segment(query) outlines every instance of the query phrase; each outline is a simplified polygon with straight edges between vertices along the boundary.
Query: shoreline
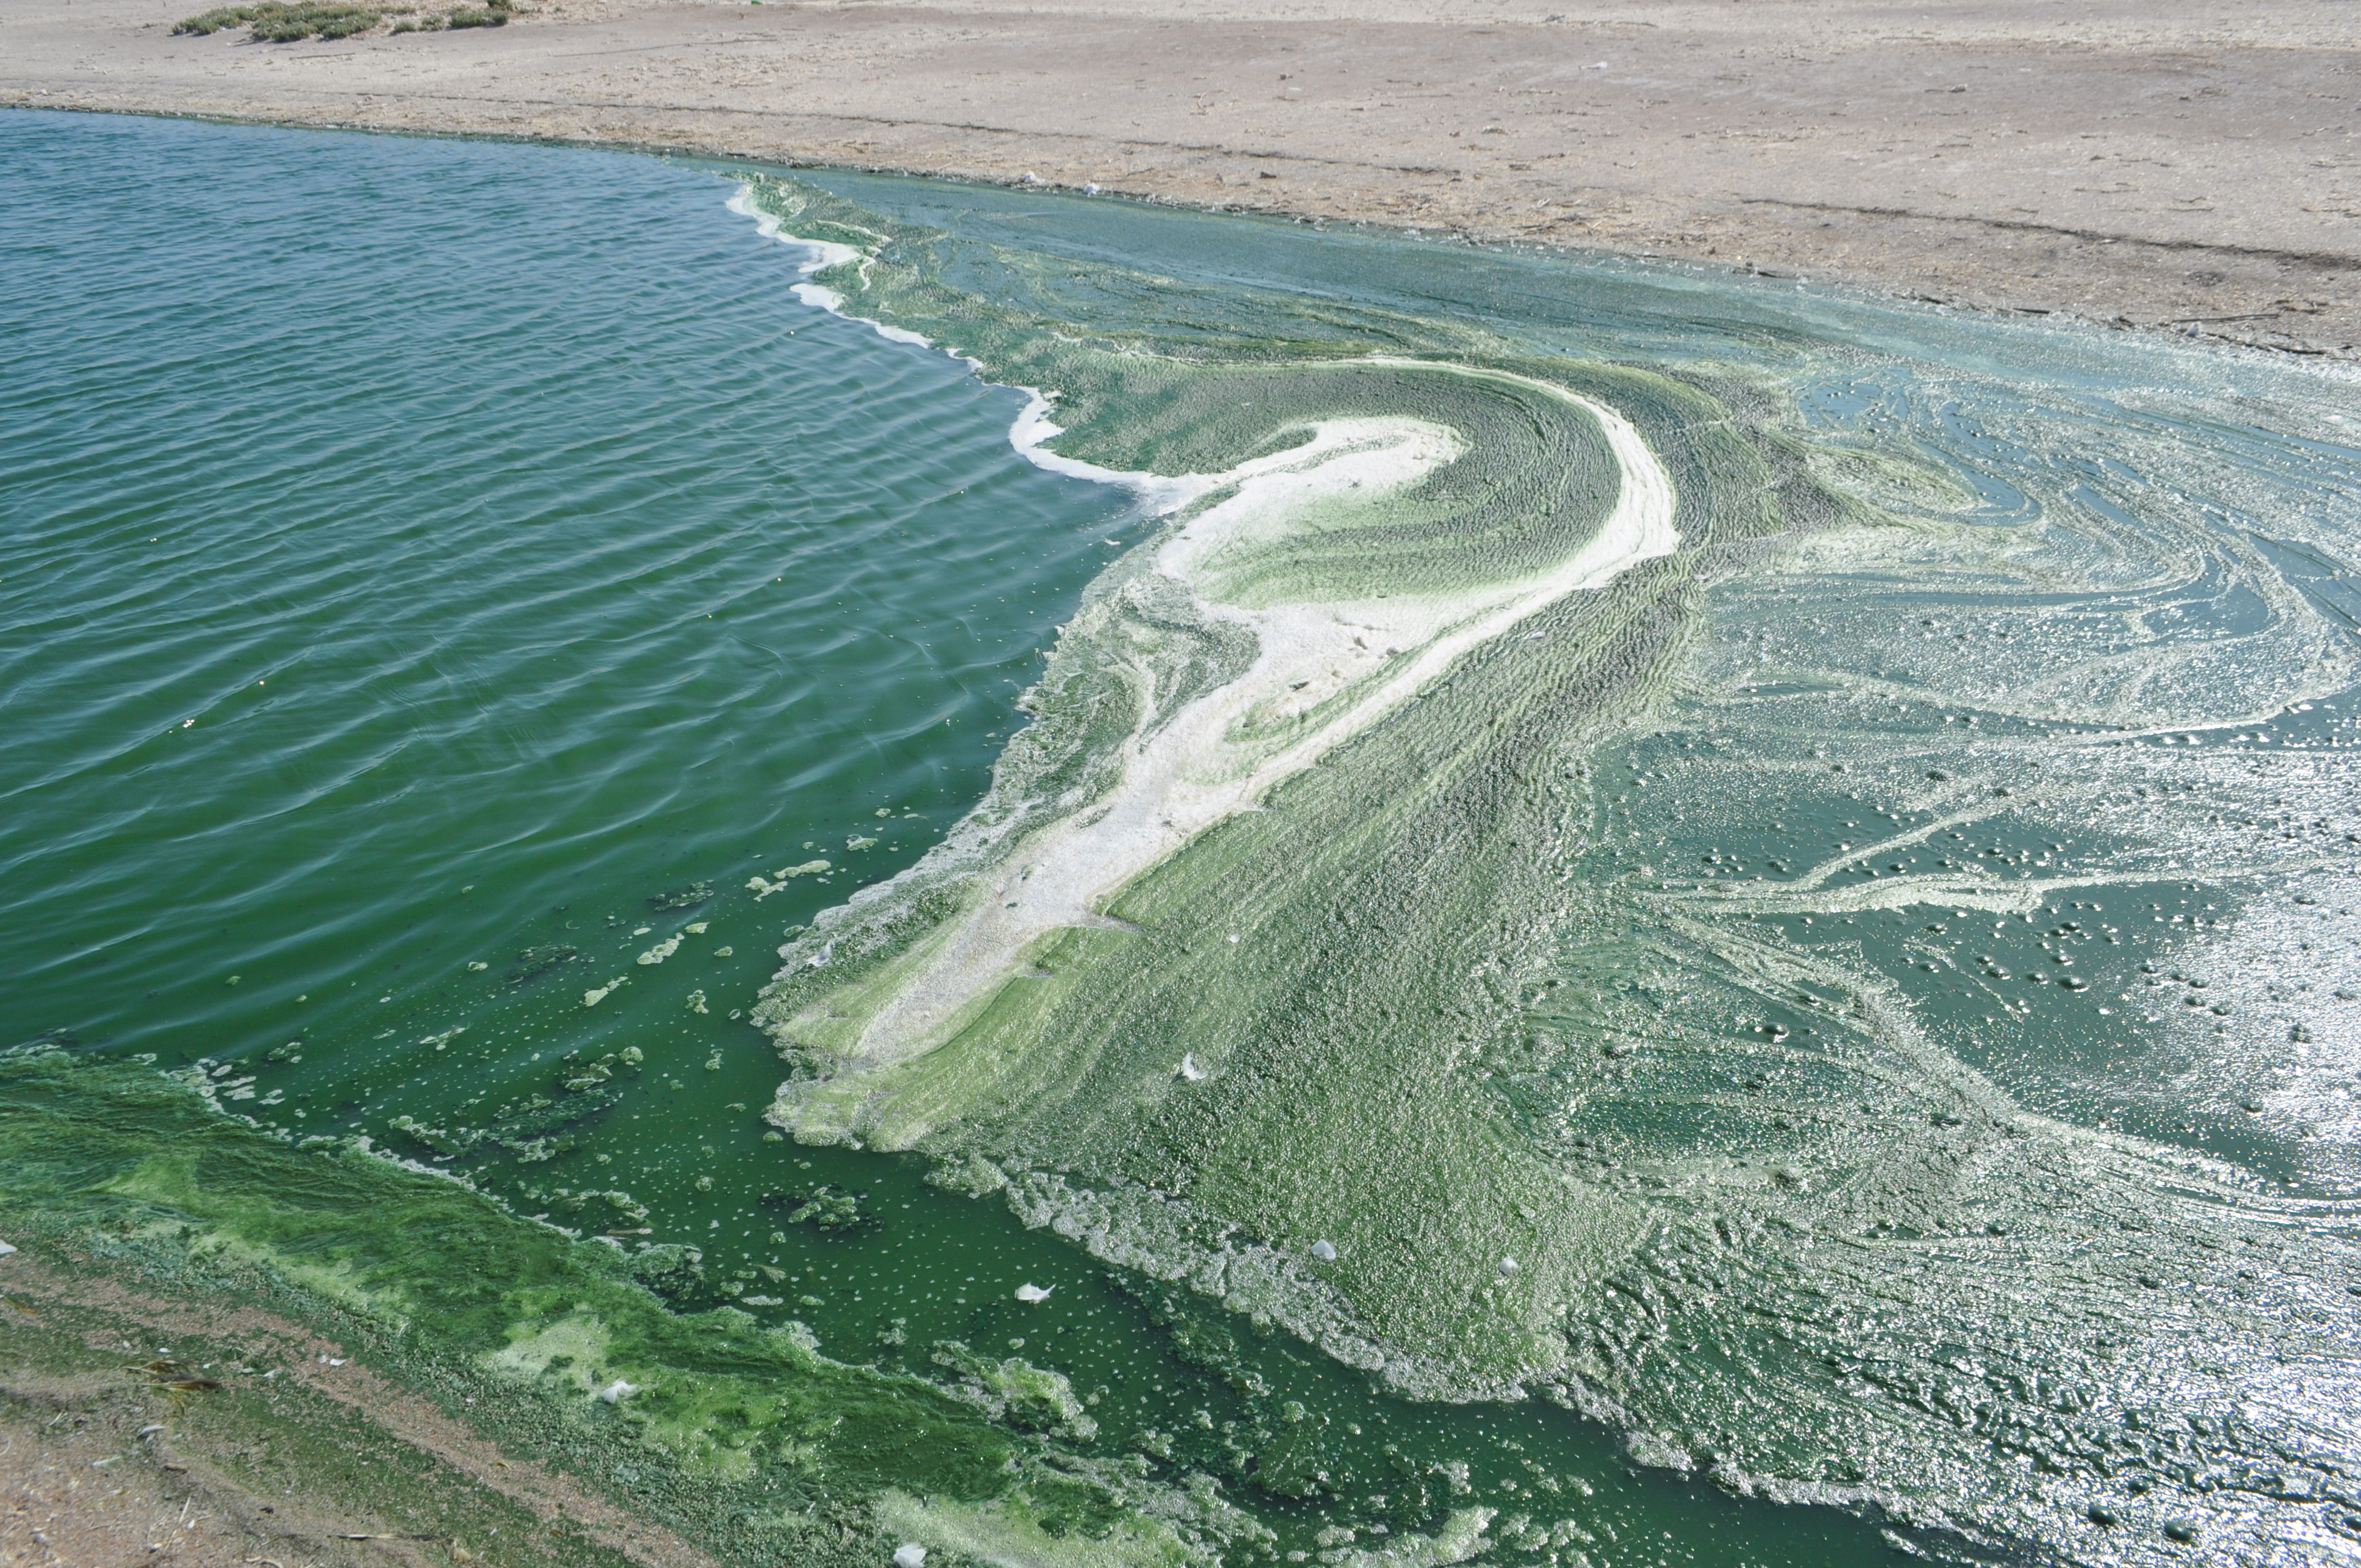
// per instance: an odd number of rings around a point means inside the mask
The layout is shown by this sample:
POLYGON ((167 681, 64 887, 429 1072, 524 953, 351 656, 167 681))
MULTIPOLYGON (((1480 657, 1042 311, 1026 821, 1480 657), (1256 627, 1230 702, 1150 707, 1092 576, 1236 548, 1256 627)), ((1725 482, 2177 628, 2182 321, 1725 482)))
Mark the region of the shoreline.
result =
POLYGON ((717 1559, 662 1523, 620 1507, 562 1469, 473 1430, 428 1398, 364 1361, 330 1328, 245 1299, 179 1290, 49 1238, 5 1271, 10 1355, 0 1374, 0 1435, 48 1462, 22 1461, 14 1475, 19 1526, 37 1542, 87 1560, 137 1552, 143 1541, 171 1539, 175 1561, 203 1568, 270 1561, 264 1553, 297 1549, 322 1565, 420 1561, 420 1545, 499 1550, 533 1566, 572 1558, 585 1568, 716 1568, 717 1559), (99 1469, 115 1488, 100 1507, 53 1479, 68 1469, 99 1469), (346 1448, 406 1474, 407 1487, 390 1487, 361 1468, 336 1464, 346 1448), (249 1457, 258 1452, 302 1464, 305 1485, 294 1491, 249 1457), (137 1364, 149 1348, 163 1359, 137 1364))
MULTIPOLYGON (((1655 249, 1623 249, 1603 243, 1555 243, 1489 234, 1477 229, 1402 224, 1379 216, 1346 216, 1298 212, 1282 207, 1192 200, 1093 184, 1087 188, 1041 180, 995 178, 942 169, 847 161, 788 160, 694 144, 582 138, 480 128, 390 126, 370 122, 139 107, 63 105, 13 100, 0 92, 0 109, 185 120, 244 127, 480 141, 755 167, 763 172, 835 171, 1107 199, 1216 216, 1239 216, 1372 232, 1395 238, 1541 253, 1573 260, 1620 261, 1736 278, 1816 283, 1881 306, 1916 305, 1987 316, 2048 320, 2088 329, 2131 332, 2289 357, 2361 363, 2361 344, 2288 334, 2213 330, 2246 317, 2134 317, 1955 294, 1903 291, 1874 280, 1828 269, 1792 270, 1655 249)), ((2342 267, 2345 259, 2332 253, 2290 253, 2174 240, 2147 247, 2342 267)), ((1104 471, 1080 476, 1148 492, 1137 477, 1104 471)), ((1896 211, 1862 209, 1868 215, 1932 223, 1960 221, 1896 211)), ((2117 246, 2121 239, 2087 231, 2041 230, 2063 237, 2117 246)), ((896 330, 849 314, 844 317, 889 335, 896 330)), ((804 300, 813 308, 844 315, 829 304, 804 300)), ((1055 455, 1024 448, 1030 460, 1055 455)), ((811 242, 771 236, 791 246, 811 242)), ((915 346, 936 347, 928 340, 913 339, 915 346)))
POLYGON ((2237 21, 2144 17, 2114 0, 1971 0, 1934 18, 1870 0, 1773 0, 1763 5, 1422 17, 1400 0, 1367 0, 1352 15, 1224 16, 1184 0, 1114 0, 1019 12, 954 0, 669 5, 623 0, 520 12, 509 27, 279 45, 169 33, 187 0, 32 0, 0 23, 0 104, 323 128, 454 135, 1101 193, 1155 203, 1809 280, 1899 301, 2137 328, 2308 356, 2361 356, 2361 46, 2328 5, 2273 0, 2237 21))

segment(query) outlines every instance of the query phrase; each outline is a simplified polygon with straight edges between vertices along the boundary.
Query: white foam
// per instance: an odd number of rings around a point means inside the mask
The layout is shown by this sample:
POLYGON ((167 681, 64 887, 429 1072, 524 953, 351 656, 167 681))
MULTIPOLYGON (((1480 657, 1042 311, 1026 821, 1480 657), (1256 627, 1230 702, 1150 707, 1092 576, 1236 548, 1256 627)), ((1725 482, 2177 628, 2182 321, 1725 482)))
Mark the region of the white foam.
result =
MULTIPOLYGON (((1137 493, 1152 516, 1170 515, 1210 488, 1217 480, 1204 476, 1163 477, 1146 472, 1112 469, 1047 451, 1046 443, 1064 432, 1049 419, 1054 396, 1034 388, 1016 387, 1029 397, 1009 429, 1010 444, 1021 456, 1050 473, 1126 488, 1137 493)), ((741 184, 727 204, 730 211, 753 219, 762 236, 810 253, 798 269, 807 276, 842 265, 865 262, 869 258, 854 247, 796 236, 785 231, 781 219, 754 206, 752 186, 741 184)), ((847 312, 845 295, 822 284, 806 281, 791 286, 791 291, 804 304, 867 326, 890 342, 924 348, 934 348, 932 341, 919 333, 847 312)), ((981 376, 984 367, 972 358, 945 350, 981 376)))
POLYGON ((863 259, 862 251, 841 243, 808 239, 784 233, 781 219, 753 206, 752 185, 742 184, 727 204, 730 211, 752 219, 761 236, 810 251, 811 255, 799 269, 807 274, 863 259))
POLYGON ((1065 432, 1049 417, 1054 406, 1050 396, 1036 389, 1024 388, 1031 397, 1010 428, 1011 445, 1035 466, 1060 475, 1126 488, 1137 492, 1152 516, 1166 516, 1177 511, 1222 482, 1218 477, 1195 475, 1166 477, 1142 471, 1115 470, 1050 452, 1045 444, 1065 432))
MULTIPOLYGON (((761 236, 808 253, 797 269, 807 277, 841 266, 866 264, 868 254, 852 246, 793 235, 784 230, 782 218, 762 211, 753 203, 752 185, 741 184, 727 203, 729 211, 753 219, 761 236)), ((844 310, 845 297, 837 291, 813 281, 792 285, 791 291, 804 303, 870 327, 889 341, 924 347, 932 347, 930 341, 918 334, 868 318, 851 315, 844 310)))

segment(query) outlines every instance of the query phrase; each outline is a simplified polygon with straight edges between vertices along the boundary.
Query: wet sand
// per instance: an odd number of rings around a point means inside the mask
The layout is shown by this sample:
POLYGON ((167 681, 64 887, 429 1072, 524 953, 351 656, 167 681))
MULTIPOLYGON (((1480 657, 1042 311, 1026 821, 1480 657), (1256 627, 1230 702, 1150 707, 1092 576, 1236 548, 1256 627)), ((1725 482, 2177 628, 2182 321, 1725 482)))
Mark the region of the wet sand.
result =
POLYGON ((170 32, 199 0, 16 0, 0 14, 0 103, 662 147, 777 160, 1018 181, 1568 247, 1597 247, 1854 283, 1891 294, 2156 326, 2292 350, 2349 354, 2361 346, 2361 26, 2334 0, 2268 0, 2235 7, 2104 0, 1971 0, 1940 6, 1830 0, 1600 5, 1550 0, 1451 11, 1387 0, 1252 7, 1200 0, 1081 0, 1019 9, 972 0, 788 4, 539 3, 507 27, 279 45, 170 32))

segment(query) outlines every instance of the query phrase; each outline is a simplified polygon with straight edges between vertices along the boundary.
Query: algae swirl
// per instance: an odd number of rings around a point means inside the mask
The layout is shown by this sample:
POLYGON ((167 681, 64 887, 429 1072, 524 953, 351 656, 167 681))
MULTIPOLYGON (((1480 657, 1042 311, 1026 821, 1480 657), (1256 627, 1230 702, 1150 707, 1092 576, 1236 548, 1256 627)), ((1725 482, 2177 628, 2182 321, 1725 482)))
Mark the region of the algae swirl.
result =
MULTIPOLYGON (((1430 313, 1153 275, 1084 242, 1014 244, 1015 220, 897 219, 807 182, 753 177, 740 199, 781 234, 819 242, 812 298, 1036 389, 1040 460, 1137 486, 1161 528, 1104 574, 1053 649, 986 801, 917 867, 831 911, 791 942, 756 1014, 791 1067, 770 1116, 800 1141, 919 1149, 1102 1255, 1283 1324, 1407 1389, 1444 1398, 1551 1395, 1621 1425, 1637 1457, 1783 1497, 1858 1498, 1986 1541, 2136 1556, 2186 1538, 2265 1545, 2352 1526, 2350 1204, 2246 1146, 2218 1150, 2050 1091, 2062 1075, 2120 1099, 2180 1014, 2136 1014, 2129 959, 2183 932, 2152 892, 2205 890, 2258 911, 2307 874, 2306 904, 2351 900, 2356 798, 2321 758, 2348 741, 2353 608, 2316 587, 2356 546, 2346 383, 2321 381, 2265 416, 2330 444, 2217 447, 2172 390, 2109 384, 2087 345, 2051 343, 2015 383, 1936 323, 1909 355, 1792 334, 1689 344, 1604 310, 1590 356, 1516 330, 1511 313, 1430 313), (2312 461, 2321 498, 2280 554, 2224 523, 2312 461), (2227 824, 2230 788, 2249 798, 2303 790, 2301 858, 2227 824), (2281 747, 2189 773, 2194 730, 2281 747), (2056 964, 2011 979, 2021 959, 1964 953, 2026 939, 2056 964)), ((2323 992, 2356 969, 2344 936, 2309 959, 2323 992)), ((2255 917, 2210 941, 2265 941, 2255 917)))

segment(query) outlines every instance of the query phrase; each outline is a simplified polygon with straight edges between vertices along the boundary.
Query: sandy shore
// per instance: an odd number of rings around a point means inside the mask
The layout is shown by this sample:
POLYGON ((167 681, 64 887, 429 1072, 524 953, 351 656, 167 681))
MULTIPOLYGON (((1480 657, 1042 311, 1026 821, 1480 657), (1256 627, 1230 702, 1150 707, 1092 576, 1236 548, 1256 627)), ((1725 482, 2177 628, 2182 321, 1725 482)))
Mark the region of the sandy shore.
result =
POLYGON ((352 1359, 353 1352, 309 1325, 236 1299, 182 1291, 46 1244, 8 1260, 0 1347, 0 1563, 37 1568, 143 1563, 181 1568, 435 1568, 475 1561, 509 1568, 718 1568, 713 1557, 657 1522, 617 1505, 572 1475, 502 1449, 432 1402, 352 1359))
POLYGON ((1082 0, 1016 9, 975 0, 706 4, 534 1, 509 27, 276 45, 170 32, 200 0, 14 0, 0 11, 0 104, 185 114, 305 124, 521 136, 1046 183, 1569 247, 1595 247, 1844 280, 1895 294, 2160 326, 2283 348, 2350 354, 2361 348, 2361 31, 2348 0, 2260 0, 2238 5, 2125 0, 1960 0, 1938 5, 1861 0, 1726 0, 1711 5, 1480 0, 1465 9, 1376 0, 1251 6, 1226 0, 1082 0))

